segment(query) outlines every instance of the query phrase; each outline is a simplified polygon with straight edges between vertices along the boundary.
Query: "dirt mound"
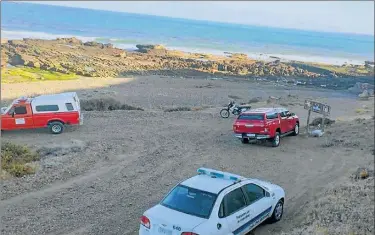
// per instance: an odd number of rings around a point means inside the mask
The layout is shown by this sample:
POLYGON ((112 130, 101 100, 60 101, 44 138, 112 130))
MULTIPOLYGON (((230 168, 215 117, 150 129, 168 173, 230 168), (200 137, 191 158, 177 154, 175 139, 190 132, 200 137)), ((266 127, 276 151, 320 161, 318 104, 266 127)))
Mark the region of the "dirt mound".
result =
POLYGON ((305 219, 300 223, 303 226, 282 234, 289 234, 293 235, 302 234, 375 234, 373 223, 374 217, 374 179, 373 174, 361 177, 359 172, 363 172, 364 169, 369 172, 374 172, 362 167, 355 174, 364 179, 359 181, 354 179, 346 179, 341 184, 330 189, 325 192, 314 201, 313 201, 303 208, 305 212, 301 217, 305 219))
POLYGON ((83 100, 81 102, 81 109, 85 111, 104 111, 123 110, 136 110, 145 111, 142 108, 124 104, 112 98, 99 98, 101 99, 97 99, 83 100))

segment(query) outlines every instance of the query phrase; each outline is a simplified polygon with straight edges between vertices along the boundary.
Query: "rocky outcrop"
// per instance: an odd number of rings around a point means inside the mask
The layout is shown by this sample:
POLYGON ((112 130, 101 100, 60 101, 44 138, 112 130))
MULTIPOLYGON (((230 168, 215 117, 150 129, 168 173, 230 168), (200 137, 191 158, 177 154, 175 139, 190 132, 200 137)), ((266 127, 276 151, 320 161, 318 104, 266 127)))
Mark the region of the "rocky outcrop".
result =
POLYGON ((367 83, 365 83, 357 82, 354 86, 348 89, 351 92, 356 94, 360 94, 366 92, 370 93, 368 94, 374 93, 374 85, 367 83))
POLYGON ((97 77, 95 76, 110 77, 128 73, 144 73, 163 74, 167 71, 173 71, 174 74, 182 74, 183 71, 192 70, 215 74, 235 75, 251 77, 299 77, 312 78, 329 76, 329 73, 318 73, 309 69, 309 67, 303 67, 298 64, 283 63, 280 60, 268 63, 261 61, 255 61, 249 58, 244 54, 231 54, 229 56, 219 56, 195 53, 186 53, 167 50, 163 45, 137 45, 137 51, 126 51, 118 48, 114 48, 112 44, 106 44, 95 42, 87 42, 83 43, 79 40, 75 38, 61 38, 54 40, 41 40, 35 39, 11 40, 4 48, 9 59, 10 65, 22 65, 66 73, 73 72, 79 75, 97 77))
POLYGON ((8 40, 6 39, 1 39, 1 61, 0 66, 2 70, 7 66, 8 59, 6 54, 5 51, 5 46, 8 42, 8 40))

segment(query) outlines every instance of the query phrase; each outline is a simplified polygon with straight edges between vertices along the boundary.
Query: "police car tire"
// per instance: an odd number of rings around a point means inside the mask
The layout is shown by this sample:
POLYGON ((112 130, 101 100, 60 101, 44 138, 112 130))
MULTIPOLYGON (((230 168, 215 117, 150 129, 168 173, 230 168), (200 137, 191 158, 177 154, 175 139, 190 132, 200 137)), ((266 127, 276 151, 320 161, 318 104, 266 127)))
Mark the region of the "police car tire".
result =
POLYGON ((242 138, 241 141, 243 144, 248 144, 249 143, 249 139, 247 138, 242 138))
POLYGON ((279 200, 275 207, 271 217, 269 218, 269 222, 272 223, 274 223, 280 221, 282 219, 284 206, 283 204, 284 204, 282 200, 279 200), (282 206, 282 212, 280 218, 277 218, 276 216, 276 212, 277 204, 278 206, 281 202, 282 206))
POLYGON ((278 147, 280 144, 280 138, 281 140, 280 133, 278 132, 276 132, 275 137, 271 139, 272 145, 272 147, 278 147))
POLYGON ((59 134, 63 132, 64 128, 64 127, 63 123, 57 121, 55 122, 51 122, 49 125, 49 129, 52 134, 59 134))

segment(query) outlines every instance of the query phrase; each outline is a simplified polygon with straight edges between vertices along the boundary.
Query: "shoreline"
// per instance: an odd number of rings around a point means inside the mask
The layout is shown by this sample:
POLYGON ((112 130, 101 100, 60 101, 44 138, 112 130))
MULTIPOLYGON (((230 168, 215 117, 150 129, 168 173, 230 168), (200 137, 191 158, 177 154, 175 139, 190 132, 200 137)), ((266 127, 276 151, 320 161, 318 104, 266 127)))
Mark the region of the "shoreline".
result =
MULTIPOLYGON (((186 53, 191 53, 210 54, 216 56, 226 56, 229 54, 233 54, 237 53, 246 54, 251 59, 259 61, 270 62, 277 60, 288 63, 291 62, 316 63, 340 66, 345 64, 352 65, 364 65, 366 60, 363 58, 359 59, 358 57, 354 58, 341 57, 337 56, 312 55, 300 53, 293 54, 280 52, 278 53, 273 53, 261 52, 255 48, 253 51, 227 50, 223 50, 211 48, 204 48, 184 46, 180 46, 166 45, 162 44, 168 50, 174 50, 186 53)), ((1 31, 2 38, 5 38, 9 40, 23 40, 24 38, 48 40, 54 40, 58 38, 70 38, 74 37, 84 42, 88 42, 92 41, 102 43, 110 43, 114 45, 114 47, 131 52, 136 50, 136 44, 146 44, 144 43, 137 43, 137 40, 104 39, 100 37, 90 37, 73 35, 63 34, 52 34, 43 32, 31 31, 24 31, 2 30, 1 31), (127 41, 126 44, 122 42, 127 41)))

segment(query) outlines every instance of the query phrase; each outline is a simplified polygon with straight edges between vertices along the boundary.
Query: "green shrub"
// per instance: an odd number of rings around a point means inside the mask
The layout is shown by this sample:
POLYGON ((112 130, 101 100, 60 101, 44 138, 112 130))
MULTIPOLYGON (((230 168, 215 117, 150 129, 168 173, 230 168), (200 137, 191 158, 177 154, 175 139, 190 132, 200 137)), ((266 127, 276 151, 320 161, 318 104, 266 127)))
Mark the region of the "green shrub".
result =
POLYGON ((18 177, 29 174, 33 174, 36 168, 27 163, 29 163, 40 160, 40 156, 35 152, 30 150, 28 147, 7 142, 1 144, 1 168, 7 172, 11 175, 18 177))

